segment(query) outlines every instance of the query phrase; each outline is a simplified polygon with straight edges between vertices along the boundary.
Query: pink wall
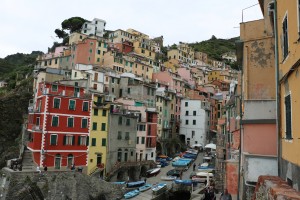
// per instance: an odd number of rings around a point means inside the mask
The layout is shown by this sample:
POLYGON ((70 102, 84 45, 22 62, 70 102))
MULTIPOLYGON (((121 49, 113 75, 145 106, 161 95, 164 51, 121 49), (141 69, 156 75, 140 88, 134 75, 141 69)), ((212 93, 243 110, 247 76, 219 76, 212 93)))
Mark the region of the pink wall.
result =
POLYGON ((226 188, 227 188, 229 193, 233 195, 236 195, 238 190, 238 162, 226 162, 226 188))
POLYGON ((186 68, 178 68, 177 70, 178 74, 182 77, 180 78, 187 80, 189 84, 194 86, 195 85, 195 81, 192 79, 190 70, 186 68))
POLYGON ((159 84, 160 83, 168 85, 166 84, 169 83, 169 88, 171 89, 175 89, 174 86, 175 86, 173 82, 173 80, 170 74, 168 73, 170 72, 164 71, 163 72, 153 73, 152 76, 152 80, 155 82, 157 78, 159 84))
POLYGON ((243 133, 243 150, 244 152, 248 152, 252 154, 274 155, 277 155, 277 143, 276 128, 276 124, 244 124, 243 127, 244 128, 243 133))

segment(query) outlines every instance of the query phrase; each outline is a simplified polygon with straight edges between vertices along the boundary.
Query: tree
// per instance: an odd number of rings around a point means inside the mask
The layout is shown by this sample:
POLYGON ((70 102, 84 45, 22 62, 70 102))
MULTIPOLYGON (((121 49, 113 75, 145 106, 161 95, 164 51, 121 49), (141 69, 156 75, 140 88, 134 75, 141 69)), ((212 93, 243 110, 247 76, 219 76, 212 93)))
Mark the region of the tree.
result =
POLYGON ((64 38, 68 36, 68 34, 64 31, 59 29, 55 29, 55 31, 54 31, 56 34, 58 38, 64 38))
POLYGON ((70 18, 65 20, 61 23, 62 29, 63 30, 68 30, 71 32, 69 33, 78 32, 81 30, 82 26, 87 20, 84 19, 80 17, 72 17, 70 18))

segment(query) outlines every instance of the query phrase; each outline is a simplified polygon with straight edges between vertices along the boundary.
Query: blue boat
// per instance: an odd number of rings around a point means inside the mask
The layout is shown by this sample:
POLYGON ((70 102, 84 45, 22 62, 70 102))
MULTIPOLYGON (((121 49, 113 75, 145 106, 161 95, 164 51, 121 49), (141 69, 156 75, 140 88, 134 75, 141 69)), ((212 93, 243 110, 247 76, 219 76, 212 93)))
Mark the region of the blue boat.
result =
POLYGON ((174 180, 174 183, 177 184, 191 186, 193 184, 192 180, 174 180))
POLYGON ((126 184, 126 182, 124 181, 120 182, 110 182, 113 184, 119 185, 126 184))
POLYGON ((129 192, 125 194, 124 193, 124 198, 127 199, 137 196, 140 192, 139 190, 134 190, 130 192, 129 192))
POLYGON ((150 184, 146 184, 143 186, 139 187, 139 191, 142 192, 147 190, 151 188, 153 186, 150 184))
POLYGON ((209 172, 213 172, 215 169, 214 165, 208 163, 204 163, 202 164, 198 167, 198 171, 209 172))
POLYGON ((145 181, 137 181, 135 182, 131 182, 127 183, 127 187, 130 188, 139 187, 144 185, 145 183, 145 181))
POLYGON ((197 154, 193 154, 187 153, 183 155, 184 158, 188 158, 195 159, 197 158, 197 154))

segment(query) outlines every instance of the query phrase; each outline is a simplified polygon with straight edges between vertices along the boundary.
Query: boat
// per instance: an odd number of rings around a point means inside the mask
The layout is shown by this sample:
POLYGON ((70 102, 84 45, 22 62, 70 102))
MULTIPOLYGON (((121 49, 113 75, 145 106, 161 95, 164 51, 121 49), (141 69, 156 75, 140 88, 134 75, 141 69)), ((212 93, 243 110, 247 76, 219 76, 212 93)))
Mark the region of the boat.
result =
POLYGON ((127 199, 137 196, 140 192, 139 190, 134 190, 129 192, 128 191, 125 195, 124 193, 124 198, 127 199))
POLYGON ((121 181, 119 182, 110 182, 113 184, 119 185, 126 184, 126 182, 125 181, 121 181))
POLYGON ((139 191, 142 192, 147 190, 151 188, 153 186, 150 184, 146 184, 143 186, 139 187, 139 191))
POLYGON ((153 168, 155 169, 151 169, 147 171, 147 177, 150 177, 155 176, 160 173, 160 168, 153 168))
POLYGON ((214 165, 210 164, 205 162, 206 163, 202 163, 198 168, 198 171, 203 172, 213 172, 215 169, 214 165))
POLYGON ((156 195, 160 194, 167 190, 167 184, 163 183, 160 183, 152 187, 153 194, 156 195))
POLYGON ((145 181, 138 181, 134 182, 128 182, 127 185, 128 188, 131 188, 143 186, 145 183, 145 181))
POLYGON ((198 154, 198 150, 192 149, 190 149, 185 152, 189 154, 193 154, 197 155, 198 154))
POLYGON ((174 180, 178 178, 175 176, 161 176, 161 180, 169 181, 173 181, 174 180))
POLYGON ((192 177, 192 181, 199 182, 207 182, 213 179, 213 175, 214 177, 213 173, 205 172, 200 172, 196 173, 196 175, 192 177))
POLYGON ((187 153, 183 155, 184 158, 188 158, 195 159, 197 158, 197 154, 196 154, 187 153))
POLYGON ((177 184, 184 185, 188 185, 188 186, 192 185, 193 181, 191 180, 174 180, 174 183, 177 184))
POLYGON ((156 157, 165 159, 169 156, 164 155, 160 155, 156 157))

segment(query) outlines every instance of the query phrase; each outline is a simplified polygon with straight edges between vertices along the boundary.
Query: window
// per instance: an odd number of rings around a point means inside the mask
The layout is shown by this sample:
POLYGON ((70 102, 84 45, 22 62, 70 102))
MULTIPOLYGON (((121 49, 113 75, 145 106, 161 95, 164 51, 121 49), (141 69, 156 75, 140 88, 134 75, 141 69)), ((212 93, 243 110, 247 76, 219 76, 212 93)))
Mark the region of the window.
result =
POLYGON ((185 115, 188 116, 189 115, 189 111, 186 111, 185 115))
POLYGON ((96 138, 92 138, 92 141, 91 146, 96 146, 96 138))
POLYGON ((189 124, 189 120, 186 120, 185 124, 188 125, 189 124))
POLYGON ((196 125, 196 120, 193 120, 193 125, 196 125))
POLYGON ((185 107, 188 107, 188 102, 185 102, 185 107))
POLYGON ((67 126, 69 127, 73 127, 74 123, 74 118, 70 117, 69 119, 68 117, 67 126))
POLYGON ((69 110, 75 110, 75 105, 76 101, 74 100, 69 100, 69 110))
POLYGON ((107 115, 107 111, 105 110, 102 111, 102 116, 106 116, 107 115))
POLYGON ((52 85, 52 89, 51 87, 52 92, 57 92, 58 90, 58 85, 52 85))
POLYGON ((106 138, 102 138, 102 146, 106 146, 106 138))
POLYGON ((97 122, 93 122, 93 125, 92 130, 97 130, 97 122))
POLYGON ((125 132, 125 140, 129 140, 130 139, 129 134, 129 132, 125 132))
POLYGON ((94 109, 94 116, 98 116, 98 109, 94 109))
POLYGON ((106 123, 102 123, 101 126, 101 131, 105 131, 106 129, 106 123))
POLYGON ((101 53, 101 51, 99 50, 97 50, 97 54, 100 55, 101 53))
POLYGON ((85 144, 86 146, 87 140, 87 136, 79 136, 78 139, 78 145, 84 146, 85 144))
POLYGON ((82 129, 83 128, 87 128, 87 124, 88 120, 85 118, 83 118, 81 124, 82 129))
POLYGON ((145 144, 145 137, 142 137, 141 144, 145 144))
POLYGON ((287 15, 286 15, 283 21, 283 27, 282 25, 283 31, 282 46, 283 50, 282 48, 283 59, 285 59, 287 57, 288 53, 288 24, 287 15))
POLYGON ((40 124, 40 117, 37 117, 36 120, 36 125, 39 126, 40 124))
POLYGON ((87 102, 83 102, 83 111, 88 111, 88 109, 89 103, 87 102))
POLYGON ((128 88, 127 91, 128 94, 130 94, 130 88, 128 88))
POLYGON ((122 139, 122 132, 120 131, 118 131, 118 135, 117 139, 120 140, 122 139))
POLYGON ((75 136, 71 135, 65 135, 63 139, 63 145, 74 145, 75 143, 75 136))
POLYGON ((139 137, 137 137, 136 145, 137 144, 139 144, 139 137))
POLYGON ((196 116, 196 111, 193 111, 193 116, 196 116))
POLYGON ((192 131, 192 138, 196 137, 195 136, 195 131, 192 131))
POLYGON ((291 95, 289 95, 285 97, 285 124, 286 124, 285 128, 286 130, 285 129, 286 135, 286 139, 292 139, 292 123, 291 106, 291 95))
POLYGON ((122 118, 123 117, 119 116, 118 123, 120 125, 122 125, 122 118))
POLYGON ((130 126, 130 119, 126 119, 126 126, 130 126))
POLYGON ((57 127, 58 126, 59 118, 58 116, 52 116, 52 127, 57 127))
POLYGON ((59 110, 60 106, 60 99, 58 98, 54 98, 53 108, 58 108, 59 110))
POLYGON ((57 135, 55 134, 51 134, 50 137, 50 145, 57 145, 57 135))

